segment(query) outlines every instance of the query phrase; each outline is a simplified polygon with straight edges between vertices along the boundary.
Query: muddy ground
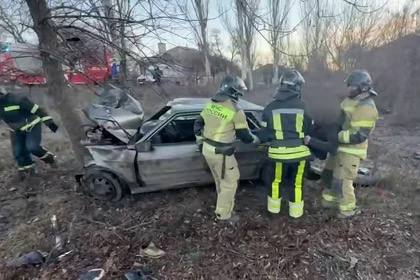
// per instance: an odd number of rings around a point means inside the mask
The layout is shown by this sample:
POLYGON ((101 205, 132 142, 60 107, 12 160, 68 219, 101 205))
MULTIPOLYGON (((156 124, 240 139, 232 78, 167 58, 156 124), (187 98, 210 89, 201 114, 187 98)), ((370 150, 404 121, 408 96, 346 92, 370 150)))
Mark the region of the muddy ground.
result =
MULTIPOLYGON (((322 209, 320 205, 321 186, 317 183, 308 183, 305 187, 305 216, 297 221, 289 219, 285 208, 279 216, 268 216, 265 209, 265 192, 263 187, 249 182, 242 182, 238 191, 236 211, 241 220, 234 226, 215 224, 213 212, 216 196, 213 186, 191 188, 127 197, 117 203, 99 202, 81 193, 74 181, 74 163, 64 136, 46 133, 46 145, 56 152, 59 158, 59 169, 49 169, 39 163, 38 176, 20 184, 16 179, 15 168, 9 151, 7 133, 1 129, 0 138, 1 153, 0 165, 0 279, 77 279, 80 274, 92 268, 103 268, 107 272, 105 279, 120 279, 126 271, 136 269, 148 270, 154 279, 408 279, 420 279, 420 182, 419 161, 413 158, 414 151, 420 151, 420 126, 415 129, 395 126, 385 117, 379 124, 372 138, 370 153, 384 179, 376 186, 356 189, 363 214, 348 220, 337 220, 333 212, 322 209), (32 250, 40 250, 48 254, 46 263, 40 267, 6 268, 7 261, 32 250), (150 259, 139 256, 142 248, 146 247, 151 241, 167 253, 159 259, 150 259), (65 241, 64 249, 58 251, 53 249, 55 236, 50 220, 54 214, 58 218, 59 234, 65 241), (59 261, 56 256, 70 251, 70 255, 59 261)), ((140 98, 156 107, 160 98, 150 95, 140 98)), ((258 97, 250 96, 252 100, 268 99, 269 95, 261 99, 261 90, 258 97)))

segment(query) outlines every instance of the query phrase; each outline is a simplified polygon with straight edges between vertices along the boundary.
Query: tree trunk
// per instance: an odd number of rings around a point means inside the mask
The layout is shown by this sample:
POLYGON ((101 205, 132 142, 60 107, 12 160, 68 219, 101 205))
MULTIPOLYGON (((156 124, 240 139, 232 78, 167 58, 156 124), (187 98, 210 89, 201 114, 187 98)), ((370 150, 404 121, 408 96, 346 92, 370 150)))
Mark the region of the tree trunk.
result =
POLYGON ((125 85, 127 74, 126 52, 125 54, 126 47, 124 39, 125 37, 125 27, 122 23, 119 30, 118 29, 115 20, 113 20, 115 17, 115 7, 117 7, 119 11, 120 15, 118 15, 122 18, 122 5, 115 5, 112 0, 100 0, 103 6, 106 19, 105 21, 109 32, 109 37, 108 37, 114 46, 112 49, 112 58, 118 58, 119 62, 119 79, 122 84, 125 85))
POLYGON ((278 82, 279 78, 279 70, 278 72, 279 68, 278 63, 274 62, 273 65, 273 77, 271 82, 272 84, 276 84, 278 82))
POLYGON ((125 25, 123 24, 121 24, 120 31, 120 35, 121 49, 119 53, 120 53, 120 80, 121 84, 125 86, 127 81, 127 76, 128 72, 127 67, 127 57, 126 52, 127 50, 125 36, 125 25))
POLYGON ((37 35, 39 42, 39 47, 44 71, 47 79, 48 95, 53 101, 56 110, 60 116, 63 125, 66 130, 76 158, 82 166, 85 155, 87 155, 85 147, 80 144, 80 140, 83 135, 81 127, 82 122, 72 103, 72 96, 67 89, 61 62, 55 58, 58 54, 56 52, 59 46, 56 32, 52 21, 46 18, 51 16, 46 0, 26 0, 34 25, 34 29, 37 35))
POLYGON ((211 76, 211 68, 209 58, 209 54, 207 38, 206 25, 206 23, 200 23, 201 27, 201 31, 202 41, 203 42, 202 47, 203 57, 204 59, 205 71, 207 78, 211 76))
POLYGON ((247 62, 246 47, 244 35, 244 31, 243 20, 244 12, 242 7, 241 0, 236 0, 237 15, 238 29, 238 38, 240 45, 241 67, 241 76, 244 81, 247 77, 247 71, 248 67, 247 62))

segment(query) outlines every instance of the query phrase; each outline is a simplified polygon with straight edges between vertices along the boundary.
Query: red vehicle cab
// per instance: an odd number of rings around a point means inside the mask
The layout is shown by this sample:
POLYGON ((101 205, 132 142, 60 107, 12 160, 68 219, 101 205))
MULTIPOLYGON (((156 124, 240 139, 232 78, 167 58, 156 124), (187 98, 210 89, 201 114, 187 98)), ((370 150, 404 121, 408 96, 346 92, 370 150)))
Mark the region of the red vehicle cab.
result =
MULTIPOLYGON (((47 80, 42 69, 42 64, 37 46, 29 44, 11 43, 0 43, 0 82, 4 83, 15 82, 15 81, 25 85, 41 85, 46 84, 47 80)), ((71 84, 79 85, 84 84, 92 84, 105 81, 109 79, 111 71, 111 54, 104 47, 100 54, 101 59, 85 58, 81 59, 77 65, 76 69, 64 66, 65 78, 71 84)))

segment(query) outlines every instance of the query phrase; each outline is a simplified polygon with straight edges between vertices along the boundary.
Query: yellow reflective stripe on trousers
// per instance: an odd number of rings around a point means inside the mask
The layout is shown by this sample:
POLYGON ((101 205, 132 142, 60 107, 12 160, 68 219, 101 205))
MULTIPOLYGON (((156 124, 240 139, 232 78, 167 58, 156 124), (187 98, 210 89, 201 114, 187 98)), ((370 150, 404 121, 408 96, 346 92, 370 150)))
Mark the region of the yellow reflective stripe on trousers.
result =
POLYGON ((358 148, 344 147, 340 147, 339 146, 338 151, 341 152, 345 153, 350 154, 364 158, 367 156, 367 152, 366 148, 358 148))
POLYGON ((353 121, 349 124, 353 127, 357 127, 372 128, 375 126, 375 121, 372 121, 366 120, 364 121, 353 121))
POLYGON ((295 126, 296 131, 301 139, 304 138, 304 135, 302 131, 303 131, 303 125, 304 115, 299 113, 297 114, 296 115, 296 128, 295 126))
POLYGON ((36 103, 32 108, 30 112, 33 114, 37 112, 36 111, 40 108, 39 107, 36 103))
POLYGON ((282 125, 281 118, 281 114, 273 114, 273 127, 275 131, 275 136, 277 140, 283 140, 284 134, 283 136, 282 125))
POLYGON ((322 194, 322 198, 326 201, 330 202, 334 202, 338 199, 336 197, 328 193, 324 192, 322 194))
POLYGON ((44 121, 50 120, 53 118, 50 116, 44 116, 46 117, 42 117, 41 120, 41 121, 45 122, 44 121))
POLYGON ((350 203, 344 204, 340 203, 339 206, 340 211, 341 211, 345 212, 352 211, 356 208, 356 203, 352 202, 350 203))
POLYGON ((301 161, 299 164, 297 172, 295 179, 295 202, 301 202, 302 200, 302 187, 304 175, 305 165, 306 165, 306 161, 301 161))
POLYGON ((350 131, 348 130, 342 130, 344 131, 340 131, 338 135, 339 141, 342 143, 350 143, 350 131))
POLYGON ((7 112, 18 110, 20 109, 20 106, 18 105, 14 105, 10 106, 4 107, 4 111, 7 112))
POLYGON ((40 122, 41 122, 41 118, 39 117, 38 117, 30 123, 25 125, 19 129, 22 131, 26 131, 29 130, 34 126, 40 122))
POLYGON ((281 209, 281 199, 274 199, 269 196, 267 198, 267 210, 271 213, 279 213, 281 209))
POLYGON ((280 196, 279 193, 279 186, 282 181, 283 166, 281 162, 276 162, 275 165, 274 179, 272 183, 272 198, 276 200, 277 198, 278 200, 280 196))
POLYGON ((304 201, 299 201, 301 202, 292 203, 294 202, 289 202, 289 215, 294 218, 298 218, 302 216, 304 211, 304 201))
POLYGON ((30 164, 30 165, 19 167, 18 168, 19 171, 22 171, 30 169, 34 167, 34 164, 30 164))

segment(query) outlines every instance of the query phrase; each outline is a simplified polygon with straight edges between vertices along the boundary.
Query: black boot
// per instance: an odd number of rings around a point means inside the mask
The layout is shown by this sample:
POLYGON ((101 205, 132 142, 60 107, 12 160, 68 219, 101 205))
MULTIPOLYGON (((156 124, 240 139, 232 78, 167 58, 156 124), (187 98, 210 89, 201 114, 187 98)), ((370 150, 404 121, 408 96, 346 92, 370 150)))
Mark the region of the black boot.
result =
POLYGON ((57 164, 55 158, 56 156, 50 152, 47 152, 44 156, 40 158, 43 162, 49 165, 53 168, 57 168, 57 164))
POLYGON ((35 170, 34 166, 33 166, 23 169, 19 169, 18 173, 18 177, 19 181, 24 181, 26 179, 35 175, 35 170))

